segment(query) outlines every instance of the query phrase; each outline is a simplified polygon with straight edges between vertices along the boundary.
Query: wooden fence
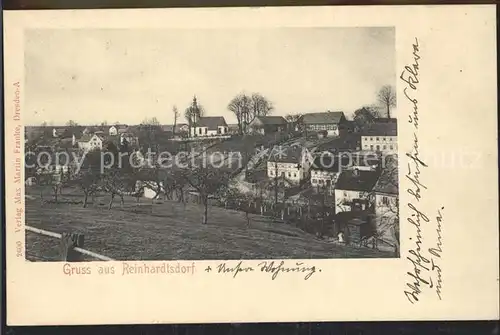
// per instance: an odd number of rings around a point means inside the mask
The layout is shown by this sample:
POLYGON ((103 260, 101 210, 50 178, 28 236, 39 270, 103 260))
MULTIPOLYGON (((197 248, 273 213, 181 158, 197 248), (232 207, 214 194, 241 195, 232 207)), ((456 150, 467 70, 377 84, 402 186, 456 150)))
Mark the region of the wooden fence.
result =
POLYGON ((60 234, 29 226, 25 226, 26 231, 54 238, 59 239, 60 247, 60 257, 62 261, 72 262, 83 261, 83 255, 102 261, 114 261, 114 259, 93 252, 85 249, 83 249, 84 243, 84 235, 82 234, 74 233, 70 234, 66 233, 60 234))

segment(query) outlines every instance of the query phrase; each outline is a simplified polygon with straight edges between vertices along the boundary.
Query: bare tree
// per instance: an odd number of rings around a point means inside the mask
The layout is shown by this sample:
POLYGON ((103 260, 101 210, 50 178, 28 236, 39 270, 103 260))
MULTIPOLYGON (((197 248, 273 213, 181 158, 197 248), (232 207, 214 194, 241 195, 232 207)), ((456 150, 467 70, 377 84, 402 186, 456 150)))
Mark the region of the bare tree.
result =
POLYGON ((274 107, 272 103, 267 99, 259 93, 253 93, 251 97, 251 109, 252 115, 250 115, 251 120, 252 119, 257 116, 266 116, 270 114, 271 114, 274 109, 274 107))
POLYGON ((251 99, 245 93, 240 93, 231 100, 228 105, 228 110, 234 113, 237 119, 238 128, 240 135, 244 134, 246 131, 246 126, 248 122, 249 118, 249 114, 251 109, 251 99))
POLYGON ((160 126, 160 123, 156 116, 151 118, 145 118, 141 123, 141 125, 160 126))
POLYGON ((180 114, 176 106, 174 105, 172 110, 173 114, 174 120, 172 131, 172 135, 175 136, 176 132, 177 121, 179 117, 180 114))
POLYGON ((111 210, 113 203, 114 199, 117 194, 120 198, 120 203, 122 207, 124 204, 124 196, 131 183, 130 174, 123 174, 120 170, 115 168, 107 171, 101 176, 100 181, 100 189, 109 194, 111 198, 107 208, 111 210))
POLYGON ((71 128, 76 127, 78 126, 77 122, 73 120, 69 120, 66 124, 66 126, 71 128))
POLYGON ((239 133, 242 134, 246 133, 248 129, 248 126, 253 119, 258 116, 265 116, 270 114, 274 110, 274 106, 269 100, 259 93, 253 93, 250 97, 244 93, 240 93, 231 100, 228 105, 228 110, 234 113, 237 119, 239 133))
POLYGON ((390 114, 391 108, 396 106, 396 94, 395 90, 392 86, 388 85, 386 85, 381 88, 378 93, 377 96, 378 101, 385 107, 387 114, 387 118, 391 118, 390 114))
POLYGON ((208 220, 208 212, 209 198, 214 195, 224 190, 229 180, 229 174, 222 171, 223 170, 207 167, 203 167, 204 164, 200 164, 203 166, 184 170, 184 176, 186 180, 198 193, 205 212, 203 213, 202 224, 207 224, 208 220))
POLYGON ((73 182, 84 192, 83 208, 86 208, 88 204, 88 197, 93 195, 99 190, 99 185, 100 175, 89 167, 89 168, 84 171, 80 170, 73 182))

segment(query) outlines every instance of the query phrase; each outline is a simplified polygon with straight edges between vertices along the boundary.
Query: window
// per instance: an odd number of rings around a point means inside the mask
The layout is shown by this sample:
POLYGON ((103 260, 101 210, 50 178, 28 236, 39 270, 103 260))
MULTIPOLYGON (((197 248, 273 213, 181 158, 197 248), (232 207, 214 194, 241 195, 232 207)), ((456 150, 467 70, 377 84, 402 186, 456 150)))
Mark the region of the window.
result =
POLYGON ((393 145, 390 145, 390 149, 393 150, 393 145))
POLYGON ((389 141, 392 141, 392 137, 391 138, 390 136, 389 141))
POLYGON ((291 177, 291 172, 288 172, 288 177, 291 177))
POLYGON ((376 151, 380 151, 380 145, 376 145, 376 151))
POLYGON ((372 150, 374 150, 374 145, 370 145, 370 150, 374 151, 372 150))
POLYGON ((285 172, 281 172, 281 176, 284 177, 285 177, 285 172))
POLYGON ((297 177, 297 174, 295 173, 292 175, 295 177, 297 177))
POLYGON ((383 145, 383 150, 386 150, 386 145, 383 145))
POLYGON ((323 184, 323 180, 321 179, 319 179, 319 184, 322 185, 323 184))
POLYGON ((376 140, 379 141, 379 137, 377 137, 376 140))
POLYGON ((317 180, 316 179, 312 179, 312 184, 316 184, 317 182, 317 180))
POLYGON ((198 132, 201 136, 202 132, 202 128, 198 128, 198 132))
POLYGON ((370 141, 373 141, 373 137, 370 137, 370 141))
POLYGON ((385 205, 389 205, 389 201, 388 197, 384 197, 386 196, 382 197, 382 203, 385 205))
POLYGON ((272 177, 274 175, 274 171, 270 170, 269 173, 272 177))

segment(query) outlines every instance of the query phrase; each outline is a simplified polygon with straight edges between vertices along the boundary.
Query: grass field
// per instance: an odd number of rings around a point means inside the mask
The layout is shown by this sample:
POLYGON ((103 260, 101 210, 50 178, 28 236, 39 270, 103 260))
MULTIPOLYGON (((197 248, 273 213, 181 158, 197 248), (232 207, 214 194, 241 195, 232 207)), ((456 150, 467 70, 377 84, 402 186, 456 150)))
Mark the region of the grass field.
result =
MULTIPOLYGON (((325 241, 319 240, 297 228, 283 223, 277 223, 268 218, 256 215, 250 215, 251 221, 248 227, 244 213, 217 207, 209 207, 208 225, 201 225, 202 207, 191 202, 185 205, 171 201, 153 204, 151 200, 141 199, 143 212, 138 212, 134 198, 127 198, 123 207, 115 200, 114 208, 108 210, 106 206, 108 199, 99 199, 102 204, 85 208, 81 205, 61 203, 49 203, 41 204, 39 191, 32 189, 31 194, 26 200, 26 224, 35 227, 58 233, 69 232, 85 234, 85 249, 119 260, 190 260, 213 259, 340 258, 390 257, 393 255, 368 249, 336 246, 325 241)), ((57 260, 58 240, 28 232, 26 236, 27 254, 34 260, 57 260)), ((65 190, 61 199, 81 200, 81 195, 65 190)), ((44 197, 49 198, 49 193, 44 197)))

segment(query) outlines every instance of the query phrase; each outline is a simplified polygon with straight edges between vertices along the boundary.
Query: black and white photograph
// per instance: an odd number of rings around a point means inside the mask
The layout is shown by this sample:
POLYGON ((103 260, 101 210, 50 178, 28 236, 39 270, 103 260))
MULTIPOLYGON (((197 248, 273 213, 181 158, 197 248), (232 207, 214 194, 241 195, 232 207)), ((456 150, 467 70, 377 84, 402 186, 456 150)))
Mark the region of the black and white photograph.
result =
POLYGON ((309 27, 301 28, 221 29, 31 29, 24 32, 24 164, 26 259, 32 262, 60 261, 209 260, 377 258, 399 258, 398 115, 396 100, 396 55, 394 27, 309 27))

